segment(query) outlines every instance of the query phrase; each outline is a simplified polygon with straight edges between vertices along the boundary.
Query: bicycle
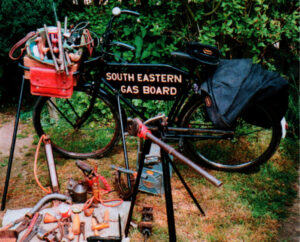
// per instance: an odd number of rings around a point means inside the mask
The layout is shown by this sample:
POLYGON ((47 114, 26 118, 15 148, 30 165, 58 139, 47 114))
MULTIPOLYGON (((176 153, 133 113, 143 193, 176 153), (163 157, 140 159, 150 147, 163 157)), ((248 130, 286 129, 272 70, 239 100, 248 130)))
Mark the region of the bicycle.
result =
POLYGON ((258 106, 258 111, 268 122, 269 128, 260 127, 245 121, 246 109, 236 121, 233 129, 217 129, 207 116, 205 108, 205 93, 200 92, 201 81, 196 73, 197 68, 200 64, 207 69, 218 64, 218 58, 211 59, 211 51, 218 56, 218 51, 212 47, 199 44, 195 45, 189 45, 189 48, 199 48, 206 49, 206 53, 202 53, 206 59, 199 59, 198 57, 185 52, 171 52, 172 57, 184 63, 193 63, 187 72, 173 65, 161 64, 138 64, 123 62, 108 62, 109 58, 116 56, 111 51, 112 47, 117 46, 133 52, 135 48, 127 44, 113 41, 114 35, 112 28, 114 21, 122 14, 138 16, 137 12, 115 8, 111 18, 102 37, 101 48, 97 56, 84 62, 81 71, 86 67, 91 68, 97 75, 91 76, 87 71, 82 71, 77 86, 71 99, 53 99, 41 96, 34 107, 33 118, 34 127, 39 136, 45 133, 51 136, 54 149, 64 155, 73 158, 79 158, 100 157, 106 155, 119 141, 126 126, 127 113, 125 107, 144 121, 148 119, 141 109, 135 107, 126 97, 174 100, 168 115, 168 125, 165 139, 179 142, 179 148, 192 157, 194 161, 200 164, 223 170, 241 170, 258 165, 268 160, 277 150, 281 137, 281 129, 280 122, 274 119, 272 113, 262 105, 258 106), (127 85, 115 85, 119 82, 127 85), (142 85, 142 83, 150 83, 151 85, 142 85), (121 107, 119 100, 124 103, 121 107), (56 111, 52 112, 53 107, 56 111))

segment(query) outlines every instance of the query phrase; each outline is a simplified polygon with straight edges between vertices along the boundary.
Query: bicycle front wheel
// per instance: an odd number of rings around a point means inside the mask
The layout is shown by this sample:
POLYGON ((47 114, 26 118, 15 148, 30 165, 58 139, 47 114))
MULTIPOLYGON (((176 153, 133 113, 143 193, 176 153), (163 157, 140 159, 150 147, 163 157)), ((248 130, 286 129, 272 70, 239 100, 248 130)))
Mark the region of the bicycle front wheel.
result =
POLYGON ((35 129, 38 135, 46 134, 50 136, 52 144, 54 150, 70 158, 84 158, 101 157, 111 150, 115 144, 120 140, 120 121, 116 107, 110 98, 102 95, 93 95, 85 89, 80 91, 74 91, 72 98, 67 99, 40 97, 35 106, 33 114, 33 120, 35 129))
MULTIPOLYGON (((220 134, 202 133, 193 132, 193 135, 198 135, 201 137, 185 139, 183 144, 184 150, 187 154, 191 154, 194 159, 201 164, 206 164, 211 167, 223 170, 240 170, 249 168, 267 161, 275 152, 280 142, 281 136, 281 128, 280 123, 275 121, 270 112, 262 107, 258 107, 261 118, 267 121, 269 128, 264 128, 247 122, 242 118, 238 118, 236 122, 236 126, 234 130, 234 135, 221 137, 220 134)), ((193 100, 182 116, 181 126, 191 128, 215 129, 213 123, 208 119, 204 104, 201 98, 193 100)))

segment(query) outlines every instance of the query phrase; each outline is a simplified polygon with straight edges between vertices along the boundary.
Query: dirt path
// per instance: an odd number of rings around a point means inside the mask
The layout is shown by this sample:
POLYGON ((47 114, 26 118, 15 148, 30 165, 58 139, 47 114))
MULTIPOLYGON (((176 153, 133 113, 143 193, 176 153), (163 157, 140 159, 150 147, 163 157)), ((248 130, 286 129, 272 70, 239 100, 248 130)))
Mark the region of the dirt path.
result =
MULTIPOLYGON (((33 134, 27 130, 29 128, 22 124, 19 125, 19 126, 14 155, 15 158, 22 158, 24 154, 28 151, 29 147, 31 147, 33 140, 33 134)), ((0 128, 0 151, 1 153, 0 158, 5 158, 9 157, 9 156, 14 128, 14 121, 10 121, 3 124, 0 128)))
MULTIPOLYGON (((7 169, 7 165, 9 158, 11 146, 12 138, 14 127, 14 122, 15 118, 13 114, 9 113, 3 114, 1 112, 0 117, 0 177, 2 178, 3 184, 1 187, 0 195, 2 200, 2 193, 4 186, 4 179, 6 176, 7 169)), ((20 171, 20 169, 24 155, 28 153, 30 149, 33 149, 33 134, 32 130, 33 130, 32 126, 23 124, 20 121, 17 136, 15 149, 12 169, 11 174, 11 179, 9 180, 13 180, 21 174, 26 175, 26 170, 20 171)), ((2 223, 2 219, 4 215, 5 211, 0 211, 0 224, 2 223)))

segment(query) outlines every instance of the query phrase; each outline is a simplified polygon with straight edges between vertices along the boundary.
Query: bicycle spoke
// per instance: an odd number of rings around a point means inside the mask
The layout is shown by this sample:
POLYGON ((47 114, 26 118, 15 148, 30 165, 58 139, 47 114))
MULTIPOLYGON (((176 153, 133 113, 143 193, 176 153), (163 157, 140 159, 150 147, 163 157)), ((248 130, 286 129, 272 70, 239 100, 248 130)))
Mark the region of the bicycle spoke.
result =
POLYGON ((65 115, 57 106, 51 99, 48 100, 55 108, 62 116, 71 126, 75 129, 76 126, 73 124, 72 123, 65 115))
POLYGON ((77 117, 77 118, 81 118, 80 117, 76 111, 73 106, 68 99, 66 101, 69 105, 74 113, 77 117))

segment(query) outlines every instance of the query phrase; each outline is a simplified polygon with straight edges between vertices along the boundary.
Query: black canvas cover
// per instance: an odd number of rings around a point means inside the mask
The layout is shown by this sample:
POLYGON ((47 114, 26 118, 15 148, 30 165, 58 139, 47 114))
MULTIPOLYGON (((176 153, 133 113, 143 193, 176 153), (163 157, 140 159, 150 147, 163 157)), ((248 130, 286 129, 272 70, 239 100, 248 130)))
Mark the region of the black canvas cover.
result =
POLYGON ((202 84, 201 91, 207 94, 205 100, 207 112, 210 118, 217 127, 222 128, 232 128, 237 117, 242 116, 249 122, 262 126, 270 125, 263 119, 263 115, 260 115, 258 105, 262 106, 271 111, 275 118, 279 121, 285 114, 288 104, 288 82, 277 73, 265 70, 259 64, 252 64, 252 59, 234 59, 232 60, 221 60, 219 65, 212 77, 202 84))

